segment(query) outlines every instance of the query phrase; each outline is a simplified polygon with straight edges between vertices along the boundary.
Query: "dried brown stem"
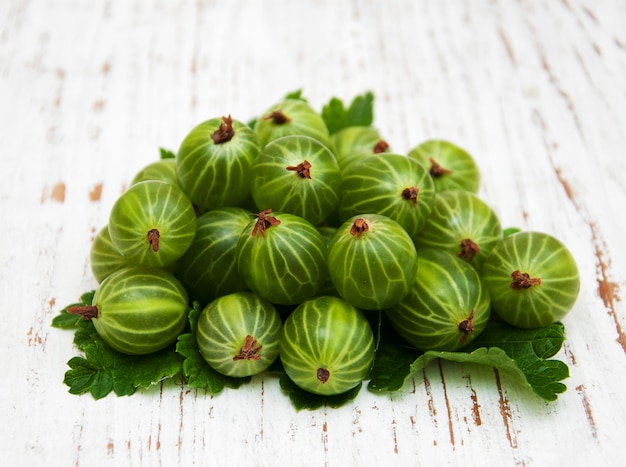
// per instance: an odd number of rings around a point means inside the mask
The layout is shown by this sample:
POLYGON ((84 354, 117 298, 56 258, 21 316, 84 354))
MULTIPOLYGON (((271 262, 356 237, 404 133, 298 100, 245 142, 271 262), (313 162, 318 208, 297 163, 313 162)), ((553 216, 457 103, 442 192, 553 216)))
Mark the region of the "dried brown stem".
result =
POLYGON ((512 289, 517 291, 530 288, 532 286, 541 284, 541 278, 531 278, 528 273, 522 273, 518 270, 514 270, 511 274, 512 281, 510 285, 512 289))
POLYGON ((461 251, 457 255, 458 257, 471 262, 480 251, 480 249, 478 245, 470 239, 466 238, 461 241, 461 251))
POLYGON ((429 172, 432 177, 437 178, 438 178, 446 174, 448 174, 452 173, 452 171, 443 167, 436 162, 433 158, 429 158, 431 165, 429 172))
POLYGON ((72 314, 77 314, 81 316, 83 320, 87 320, 98 317, 98 310, 97 306, 93 305, 86 305, 82 306, 78 305, 76 306, 71 306, 66 309, 67 313, 72 314))
POLYGON ((325 368, 319 368, 317 369, 317 373, 316 375, 318 380, 323 384, 327 382, 329 380, 330 376, 330 371, 325 368))
POLYGON ((469 335, 475 331, 473 323, 474 315, 475 313, 473 308, 468 318, 460 322, 458 326, 459 329, 463 334, 460 339, 461 343, 465 343, 469 335))
POLYGON ((373 149, 373 153, 376 154, 382 153, 388 150, 389 146, 389 145, 385 140, 381 139, 375 145, 373 149))
POLYGON ((262 345, 257 346, 257 341, 252 335, 247 335, 244 343, 239 352, 239 354, 233 357, 233 361, 244 360, 251 360, 255 361, 260 360, 261 356, 260 352, 262 348, 262 345))
POLYGON ((232 119, 230 115, 222 118, 223 121, 220 125, 218 129, 211 136, 215 144, 222 144, 229 141, 233 138, 235 134, 234 130, 232 126, 232 119))
POLYGON ((149 243, 151 247, 154 252, 158 252, 159 250, 159 245, 160 233, 158 229, 154 228, 150 230, 149 230, 147 234, 147 238, 149 243))
POLYGON ((354 236, 355 234, 358 238, 363 232, 365 232, 369 230, 369 226, 366 221, 362 218, 357 218, 352 225, 350 230, 350 234, 354 236))
POLYGON ((295 171, 300 177, 304 178, 311 179, 310 168, 311 170, 311 164, 306 160, 303 161, 303 162, 295 166, 288 166, 287 165, 286 170, 291 171, 295 171))
POLYGON ((267 215, 273 211, 269 209, 264 211, 257 214, 258 219, 253 228, 252 232, 252 236, 255 237, 259 231, 264 238, 266 230, 272 226, 276 226, 280 224, 280 220, 272 216, 267 215))
POLYGON ((401 193, 402 197, 407 200, 411 200, 414 206, 417 206, 417 200, 419 192, 419 188, 415 187, 409 187, 404 189, 401 193))
POLYGON ((271 120, 276 124, 281 125, 287 123, 291 121, 291 119, 286 116, 282 111, 283 110, 276 110, 262 118, 265 120, 271 120))

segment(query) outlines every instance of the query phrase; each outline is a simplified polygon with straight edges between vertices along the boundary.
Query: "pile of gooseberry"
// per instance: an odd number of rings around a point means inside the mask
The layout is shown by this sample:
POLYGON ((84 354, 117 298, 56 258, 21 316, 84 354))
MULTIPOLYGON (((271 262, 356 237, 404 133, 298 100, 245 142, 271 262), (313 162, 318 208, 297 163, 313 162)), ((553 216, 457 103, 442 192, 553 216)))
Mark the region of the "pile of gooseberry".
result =
POLYGON ((200 354, 212 369, 227 376, 242 377, 265 372, 278 358, 290 380, 304 391, 324 395, 342 394, 366 380, 374 362, 376 337, 370 314, 383 313, 405 344, 419 350, 459 351, 484 331, 492 313, 511 325, 531 329, 559 321, 572 309, 580 289, 577 266, 569 250, 551 234, 533 231, 507 234, 493 210, 477 194, 481 182, 477 163, 467 151, 446 140, 427 140, 405 154, 394 152, 373 125, 347 126, 331 133, 321 115, 303 99, 287 98, 268 108, 256 121, 247 124, 225 115, 201 122, 186 135, 174 157, 160 159, 143 168, 112 206, 108 223, 97 234, 91 248, 90 264, 98 286, 91 304, 67 310, 92 321, 100 337, 114 349, 125 354, 145 355, 172 345, 186 328, 191 303, 201 305, 195 334, 200 354))

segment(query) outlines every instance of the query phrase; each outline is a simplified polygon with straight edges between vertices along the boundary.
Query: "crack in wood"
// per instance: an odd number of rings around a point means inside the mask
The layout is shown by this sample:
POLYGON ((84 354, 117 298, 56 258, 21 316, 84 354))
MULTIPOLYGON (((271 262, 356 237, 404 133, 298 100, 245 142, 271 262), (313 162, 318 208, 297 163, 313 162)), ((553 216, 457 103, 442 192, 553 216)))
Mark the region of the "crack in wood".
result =
POLYGON ((494 371, 496 380, 496 384, 499 396, 499 409, 506 432, 506 437, 511 448, 516 448, 518 447, 516 438, 513 436, 511 426, 512 418, 512 414, 508 398, 505 394, 501 383, 500 374, 498 370, 494 367, 494 371))
POLYGON ((619 320, 615 302, 621 300, 619 284, 610 279, 610 260, 605 261, 606 249, 605 242, 601 239, 596 224, 588 220, 586 215, 583 215, 583 207, 579 202, 569 183, 563 176, 561 170, 555 167, 554 169, 557 179, 563 188, 568 198, 585 220, 591 232, 594 246, 594 252, 596 259, 597 279, 597 292, 614 323, 617 335, 617 340, 625 354, 626 352, 626 335, 619 320))
POLYGON ((619 284, 611 280, 610 264, 610 260, 606 261, 604 259, 607 254, 607 248, 604 241, 601 236, 595 223, 591 221, 585 207, 579 200, 569 181, 565 178, 560 168, 556 166, 552 157, 552 150, 548 140, 548 128, 542 116, 536 108, 534 114, 539 125, 542 131, 543 141, 556 178, 564 191, 567 197, 588 227, 591 233, 594 247, 594 254, 596 259, 597 279, 597 292, 613 322, 617 335, 616 340, 621 347, 624 353, 626 353, 626 334, 623 329, 618 316, 615 303, 621 300, 619 284))
POLYGON ((448 396, 446 383, 443 371, 443 365, 441 359, 439 359, 438 362, 440 378, 441 378, 442 385, 445 402, 448 420, 448 427, 451 445, 455 450, 455 443, 454 428, 453 424, 451 404, 448 396))
POLYGON ((577 393, 581 396, 582 402, 586 417, 590 427, 593 438, 597 440, 598 438, 598 432, 591 405, 586 393, 586 388, 582 385, 578 385, 576 388, 577 393))

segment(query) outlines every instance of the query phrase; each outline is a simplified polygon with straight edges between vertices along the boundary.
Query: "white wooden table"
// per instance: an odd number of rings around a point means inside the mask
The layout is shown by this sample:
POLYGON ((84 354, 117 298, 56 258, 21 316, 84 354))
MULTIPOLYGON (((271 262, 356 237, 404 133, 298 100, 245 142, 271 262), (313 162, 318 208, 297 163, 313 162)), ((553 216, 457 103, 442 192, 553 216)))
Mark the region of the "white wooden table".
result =
POLYGON ((0 300, 1 326, 0 455, 4 466, 186 465, 305 466, 388 465, 540 466, 621 465, 626 431, 626 304, 623 299, 626 276, 625 210, 626 202, 626 4, 620 0, 515 1, 393 0, 314 1, 0 0, 0 300), (62 382, 67 360, 77 354, 70 332, 49 326, 58 311, 95 286, 87 258, 95 231, 106 223, 110 208, 138 169, 158 158, 158 147, 176 150, 185 134, 201 120, 230 113, 245 122, 288 93, 299 88, 317 109, 334 96, 347 100, 370 89, 375 95, 375 124, 400 153, 433 136, 454 141, 475 156, 484 176, 480 196, 497 211, 503 225, 546 231, 561 239, 572 251, 580 267, 582 290, 574 310, 564 319, 567 339, 558 357, 570 366, 569 389, 554 402, 545 402, 490 368, 441 362, 430 365, 402 392, 387 397, 362 390, 356 400, 342 408, 295 412, 273 377, 256 377, 251 384, 213 397, 180 384, 166 383, 128 397, 73 396, 62 382))

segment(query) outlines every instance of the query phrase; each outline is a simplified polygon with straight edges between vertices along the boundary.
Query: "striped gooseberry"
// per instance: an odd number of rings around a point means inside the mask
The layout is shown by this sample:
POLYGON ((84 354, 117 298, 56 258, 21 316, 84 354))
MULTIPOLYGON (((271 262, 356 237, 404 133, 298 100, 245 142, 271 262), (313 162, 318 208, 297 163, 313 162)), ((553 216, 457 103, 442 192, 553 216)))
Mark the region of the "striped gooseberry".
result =
POLYGON ((90 264, 91 270, 96 281, 100 283, 109 275, 119 270, 129 266, 128 259, 119 252, 112 243, 109 233, 108 225, 99 230, 95 236, 90 249, 90 264))
POLYGON ((390 147, 387 141, 382 138, 378 130, 372 126, 348 126, 332 134, 331 139, 332 148, 341 169, 345 173, 347 173, 347 167, 353 162, 372 154, 377 154, 390 151, 390 147))
POLYGON ((268 108, 256 122, 254 128, 260 140, 262 146, 264 146, 273 140, 283 136, 298 134, 313 137, 325 145, 330 147, 330 137, 328 129, 321 115, 306 102, 300 99, 289 98, 281 101, 268 108))
POLYGON ((85 319, 91 319, 98 334, 109 346, 122 353, 132 355, 144 355, 163 349, 174 342, 187 324, 188 296, 182 285, 171 273, 155 268, 127 267, 107 276, 96 290, 91 305, 67 308, 69 313, 79 314, 85 319))
POLYGON ((111 241, 120 254, 127 257, 130 265, 154 267, 161 267, 171 264, 183 255, 194 239, 196 228, 196 215, 192 204, 180 189, 173 185, 163 181, 149 180, 134 184, 116 200, 110 212, 108 227, 111 241))
POLYGON ((176 275, 184 285, 188 292, 191 300, 195 300, 204 306, 216 297, 247 289, 239 273, 236 262, 237 256, 237 242, 242 231, 249 224, 251 217, 248 211, 237 207, 224 207, 205 212, 197 217, 196 224, 196 234, 192 243, 182 257, 176 261, 176 275))
POLYGON ((534 328, 546 326, 563 319, 571 310, 576 302, 580 287, 579 271, 573 255, 561 241, 547 233, 535 231, 524 231, 507 236, 498 242, 485 262, 482 273, 485 285, 491 297, 494 312, 508 323, 521 328, 534 328))
POLYGON ((484 261, 495 245, 502 237, 502 228, 499 220, 492 208, 476 195, 465 190, 455 190, 451 189, 436 193, 432 211, 423 229, 413 238, 418 248, 439 248, 450 252, 467 261, 480 271, 484 261))
POLYGON ((409 235, 397 222, 384 215, 370 213, 352 217, 340 226, 330 243, 328 251, 328 269, 331 281, 341 297, 349 303, 364 310, 382 310, 391 306, 402 300, 410 290, 417 268, 417 252, 409 235))
POLYGON ((181 188, 177 175, 176 168, 176 162, 174 158, 168 158, 164 159, 160 159, 145 166, 136 173, 131 182, 131 185, 144 181, 151 180, 158 180, 170 183, 180 188, 181 188))
POLYGON ((255 375, 267 369, 278 356, 280 332, 282 324, 280 315, 271 303, 249 292, 238 292, 218 297, 209 303, 202 311, 198 318, 196 336, 200 353, 207 363, 218 372, 231 377, 242 377, 255 375))
POLYGON ((309 222, 303 218, 289 213, 274 213, 267 210, 262 212, 244 228, 239 238, 237 246, 237 262, 239 273, 252 292, 274 304, 287 305, 295 305, 315 295, 321 288, 328 276, 327 263, 327 249, 325 241, 320 232, 309 222))
POLYGON ((290 213, 304 218, 315 225, 323 221, 337 205, 341 186, 341 174, 334 154, 324 145, 312 137, 301 135, 289 135, 275 139, 268 143, 256 158, 252 167, 252 195, 258 209, 262 210, 271 205, 275 211, 290 213))
POLYGON ((339 207, 339 214, 341 219, 345 220, 361 213, 373 212, 387 216, 397 222, 412 236, 416 235, 423 227, 432 209, 435 193, 432 179, 424 167, 415 160, 401 154, 387 153, 382 156, 369 156, 351 165, 349 172, 344 174, 342 186, 342 195, 339 207))
POLYGON ((408 152, 408 156, 415 159, 427 168, 434 181, 436 191, 442 191, 448 189, 462 189, 477 194, 480 184, 480 173, 475 160, 467 151, 449 141, 438 139, 432 139, 422 143, 408 152))
POLYGON ((338 297, 320 296, 303 302, 287 317, 283 325, 279 343, 279 355, 287 376, 300 388, 312 393, 324 395, 336 395, 346 392, 361 383, 368 375, 374 360, 374 338, 372 328, 362 311, 338 297))
POLYGON ((444 250, 432 249, 420 249, 418 253, 418 267, 414 282, 407 296, 397 304, 386 311, 386 315, 395 330, 410 344, 420 350, 455 351, 466 345, 478 336, 486 327, 490 314, 490 303, 489 296, 482 284, 478 272, 470 265, 453 254, 444 250))
POLYGON ((195 206, 205 209, 214 209, 225 206, 235 206, 250 196, 251 165, 261 148, 259 140, 255 132, 245 124, 229 117, 213 118, 199 124, 188 133, 182 142, 176 156, 177 175, 183 190, 195 206))
MULTIPOLYGON (((324 240, 327 246, 329 246, 332 239, 337 231, 337 227, 329 226, 316 226, 317 230, 321 233, 324 240)), ((329 274, 322 287, 318 292, 317 295, 326 295, 339 296, 330 278, 329 274)))

